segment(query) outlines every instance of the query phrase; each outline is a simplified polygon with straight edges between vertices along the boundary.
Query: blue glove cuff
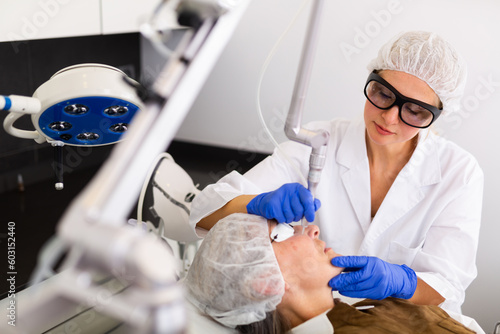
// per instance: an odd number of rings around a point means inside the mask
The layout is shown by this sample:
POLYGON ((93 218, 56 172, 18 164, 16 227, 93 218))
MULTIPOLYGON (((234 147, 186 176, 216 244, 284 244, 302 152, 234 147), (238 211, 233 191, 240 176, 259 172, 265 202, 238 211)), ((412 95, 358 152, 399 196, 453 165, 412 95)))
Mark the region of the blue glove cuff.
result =
POLYGON ((402 289, 397 293, 390 296, 393 297, 403 299, 410 299, 414 294, 416 290, 417 286, 417 280, 418 282, 417 276, 414 270, 410 268, 405 265, 400 265, 401 269, 403 269, 407 276, 407 279, 404 280, 403 283, 402 289))
POLYGON ((271 219, 275 217, 267 217, 267 215, 259 209, 260 203, 263 197, 270 193, 268 192, 266 193, 262 193, 253 198, 250 202, 246 205, 247 213, 252 214, 264 216, 266 218, 271 219))

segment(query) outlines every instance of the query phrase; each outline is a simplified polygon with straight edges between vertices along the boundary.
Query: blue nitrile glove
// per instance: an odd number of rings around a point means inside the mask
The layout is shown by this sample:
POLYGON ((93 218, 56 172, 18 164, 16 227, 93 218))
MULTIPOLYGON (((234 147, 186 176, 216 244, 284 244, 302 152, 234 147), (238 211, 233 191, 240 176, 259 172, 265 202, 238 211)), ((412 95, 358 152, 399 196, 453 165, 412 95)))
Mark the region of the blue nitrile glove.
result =
POLYGON ((248 213, 262 216, 268 219, 275 219, 280 223, 289 223, 301 220, 304 216, 308 222, 313 222, 315 217, 315 211, 318 210, 321 204, 318 199, 313 199, 311 192, 299 183, 289 183, 282 186, 276 190, 258 195, 249 202, 246 207, 248 213))
POLYGON ((414 271, 405 265, 401 265, 391 264, 376 257, 358 256, 341 256, 333 258, 331 262, 334 266, 347 268, 345 272, 331 279, 328 283, 333 290, 338 290, 341 294, 349 297, 362 298, 367 298, 379 300, 388 297, 392 297, 404 299, 408 299, 412 297, 417 287, 417 277, 414 271))

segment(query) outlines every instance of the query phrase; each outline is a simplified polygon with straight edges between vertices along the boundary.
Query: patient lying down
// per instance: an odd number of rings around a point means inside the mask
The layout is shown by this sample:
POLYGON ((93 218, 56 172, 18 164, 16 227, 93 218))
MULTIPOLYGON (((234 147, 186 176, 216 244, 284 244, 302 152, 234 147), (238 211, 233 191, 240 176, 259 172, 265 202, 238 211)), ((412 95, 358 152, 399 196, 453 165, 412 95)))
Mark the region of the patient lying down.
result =
POLYGON ((208 233, 195 257, 185 281, 188 299, 203 313, 224 325, 236 329, 242 333, 284 333, 310 319, 326 312, 336 333, 473 333, 437 306, 417 306, 406 300, 390 298, 381 301, 365 300, 352 306, 333 299, 328 280, 341 273, 342 269, 331 265, 331 259, 339 255, 329 248, 325 248, 325 243, 318 239, 320 229, 314 225, 307 227, 305 233, 301 233, 302 227, 298 226, 284 238, 280 228, 275 229, 277 224, 259 216, 244 214, 233 214, 219 221, 208 233))

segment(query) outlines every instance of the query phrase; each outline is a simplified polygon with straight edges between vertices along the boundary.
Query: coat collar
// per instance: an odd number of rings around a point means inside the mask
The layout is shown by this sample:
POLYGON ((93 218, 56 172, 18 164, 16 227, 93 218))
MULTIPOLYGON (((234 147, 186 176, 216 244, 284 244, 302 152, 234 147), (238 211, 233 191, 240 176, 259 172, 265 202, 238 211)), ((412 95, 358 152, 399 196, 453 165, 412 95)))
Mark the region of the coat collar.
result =
POLYGON ((357 120, 350 123, 348 127, 344 138, 340 144, 337 152, 336 159, 337 163, 349 169, 364 161, 367 157, 367 153, 365 139, 365 127, 364 120, 357 120))
POLYGON ((417 147, 412 155, 409 162, 405 166, 398 177, 404 177, 408 182, 413 184, 417 187, 425 186, 441 182, 442 176, 438 148, 438 136, 431 131, 427 129, 425 130, 421 130, 417 147))
MULTIPOLYGON (((398 178, 403 177, 409 182, 418 187, 434 184, 441 181, 441 168, 439 160, 437 140, 439 139, 433 132, 428 129, 422 129, 419 134, 418 144, 410 160, 400 173, 398 178)), ((349 169, 356 168, 357 165, 367 163, 367 152, 365 140, 365 126, 363 120, 356 120, 351 123, 346 132, 344 139, 340 144, 337 152, 336 159, 337 163, 349 169)))
POLYGON ((363 121, 354 121, 347 129, 344 139, 339 146, 336 158, 337 163, 346 168, 341 173, 342 182, 361 226, 366 235, 364 245, 360 251, 373 241, 371 236, 378 235, 422 200, 424 196, 421 187, 437 183, 441 180, 441 170, 438 152, 437 137, 428 130, 421 130, 417 147, 410 160, 397 177, 373 220, 370 213, 371 203, 370 177, 365 138, 365 127, 363 121), (384 219, 376 219, 381 216, 384 219))

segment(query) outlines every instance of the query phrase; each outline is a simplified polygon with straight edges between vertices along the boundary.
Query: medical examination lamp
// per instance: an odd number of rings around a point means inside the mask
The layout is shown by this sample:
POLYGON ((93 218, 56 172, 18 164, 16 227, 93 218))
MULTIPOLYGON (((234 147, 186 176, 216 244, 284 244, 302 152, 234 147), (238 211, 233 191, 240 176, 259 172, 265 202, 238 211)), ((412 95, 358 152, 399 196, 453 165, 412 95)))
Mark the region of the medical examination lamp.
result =
POLYGON ((133 82, 125 73, 113 67, 107 65, 90 63, 70 66, 59 71, 39 87, 31 97, 13 95, 7 96, 0 96, 0 108, 9 112, 4 121, 4 130, 13 136, 21 138, 32 139, 39 143, 49 142, 55 148, 56 189, 63 189, 62 174, 62 149, 63 145, 80 146, 100 146, 118 142, 136 112, 141 109, 141 102, 138 97, 135 90, 124 78, 133 82), (26 115, 30 115, 35 130, 30 131, 17 128, 14 124, 17 120, 26 115))

